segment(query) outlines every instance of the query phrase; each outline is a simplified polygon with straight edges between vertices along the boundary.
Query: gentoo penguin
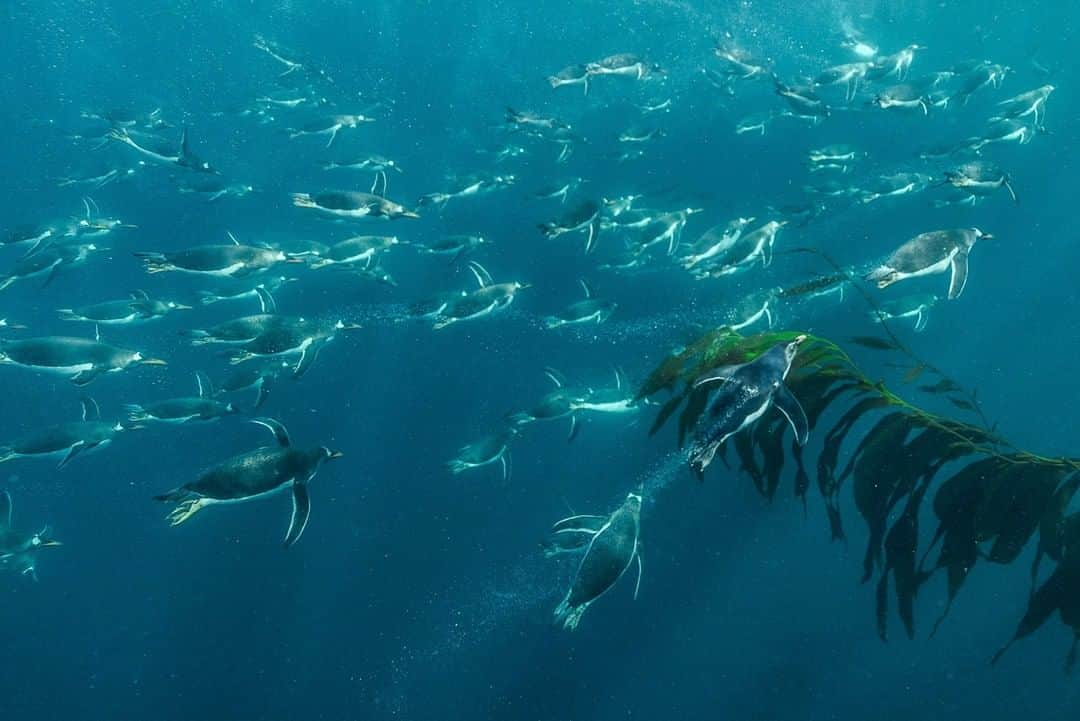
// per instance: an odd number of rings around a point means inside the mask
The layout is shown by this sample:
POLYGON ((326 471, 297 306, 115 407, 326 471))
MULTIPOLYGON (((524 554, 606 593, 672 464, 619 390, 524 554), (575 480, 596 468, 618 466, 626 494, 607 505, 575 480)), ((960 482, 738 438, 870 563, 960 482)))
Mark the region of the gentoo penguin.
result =
POLYGON ((682 266, 689 270, 701 262, 709 260, 729 250, 741 236, 748 225, 756 219, 752 217, 740 217, 726 223, 715 225, 704 232, 690 248, 688 253, 681 258, 682 266))
POLYGON ((230 458, 208 470, 193 481, 154 499, 178 504, 167 517, 173 526, 182 524, 205 507, 213 505, 245 502, 287 490, 292 491, 293 511, 284 544, 287 548, 296 543, 304 532, 310 513, 309 484, 325 461, 340 458, 343 454, 323 446, 310 449, 293 448, 287 429, 279 422, 269 418, 258 418, 251 421, 267 427, 274 435, 277 445, 263 447, 230 458))
POLYGON ((9 443, 0 444, 0 463, 18 458, 39 457, 60 457, 57 468, 62 469, 78 455, 96 449, 104 448, 111 443, 120 432, 127 430, 137 430, 139 426, 125 426, 119 423, 110 423, 102 421, 97 403, 92 398, 82 398, 82 421, 69 422, 48 427, 27 434, 9 443))
POLYGON ((111 130, 107 137, 127 145, 154 162, 167 165, 171 165, 197 172, 216 174, 220 173, 207 162, 200 159, 190 150, 187 129, 182 129, 178 150, 171 154, 169 150, 159 151, 153 150, 138 143, 131 137, 125 128, 111 130))
POLYGON ((495 433, 460 448, 454 458, 447 462, 447 468, 455 475, 465 471, 500 462, 502 469, 502 477, 504 481, 509 479, 512 465, 509 444, 518 434, 518 429, 513 427, 506 427, 495 433))
POLYGON ((585 250, 588 254, 594 247, 599 231, 601 212, 601 207, 597 202, 590 200, 581 203, 554 221, 541 224, 539 228, 544 235, 549 238, 555 238, 566 233, 587 231, 585 250))
POLYGON ((902 172, 879 176, 871 183, 871 189, 863 190, 860 200, 864 205, 882 198, 895 197, 917 193, 922 191, 929 187, 933 181, 933 177, 927 174, 915 172, 902 172))
POLYGON ((550 85, 553 89, 565 86, 572 86, 579 85, 583 86, 583 93, 588 96, 590 72, 585 64, 576 64, 564 68, 547 79, 550 85))
POLYGON ((298 356, 292 370, 292 378, 299 378, 305 374, 317 358, 323 347, 335 338, 338 332, 356 330, 362 326, 354 324, 346 324, 342 321, 310 320, 300 318, 287 320, 271 327, 250 340, 237 346, 235 350, 230 352, 230 363, 236 364, 255 359, 268 359, 298 356))
POLYGON ((220 302, 253 298, 259 300, 262 313, 273 313, 276 309, 276 302, 273 294, 286 284, 295 281, 295 278, 284 276, 275 276, 243 288, 239 290, 221 291, 198 291, 201 304, 208 305, 220 302))
POLYGON ((0 363, 18 365, 35 370, 67 375, 74 384, 81 386, 89 383, 102 373, 118 372, 136 365, 165 366, 166 361, 154 358, 145 358, 141 352, 118 347, 93 339, 58 336, 46 336, 21 340, 0 340, 0 363))
POLYGON ((903 244, 880 266, 867 275, 866 279, 875 283, 881 289, 901 280, 932 274, 951 272, 948 296, 950 300, 958 298, 965 287, 968 273, 968 257, 973 246, 979 239, 993 239, 992 235, 983 232, 977 228, 956 229, 933 231, 919 235, 903 244))
POLYGON ((348 161, 328 161, 321 166, 325 170, 341 169, 358 170, 365 170, 377 173, 393 170, 399 173, 404 172, 397 162, 380 155, 371 155, 348 161))
POLYGON ((638 577, 634 595, 636 600, 640 586, 642 566, 639 542, 642 497, 640 493, 629 493, 623 504, 600 524, 591 517, 578 517, 561 521, 555 528, 580 528, 579 533, 589 537, 573 583, 554 613, 557 621, 570 630, 575 630, 588 607, 611 588, 636 560, 638 567, 638 577))
POLYGON ((694 389, 709 385, 718 384, 699 421, 688 456, 691 469, 700 479, 721 445, 731 436, 752 424, 772 406, 778 408, 789 421, 799 445, 805 445, 808 435, 808 421, 800 404, 783 383, 801 344, 807 336, 799 335, 789 342, 777 344, 754 360, 745 364, 719 367, 710 371, 695 381, 694 389))
POLYGON ((418 245, 417 249, 421 254, 444 255, 452 256, 452 262, 456 262, 479 247, 488 243, 487 239, 480 235, 450 235, 425 245, 418 245))
POLYGON ((225 344, 240 344, 248 342, 267 332, 301 319, 272 313, 259 313, 230 320, 206 329, 193 329, 185 331, 182 334, 190 338, 192 345, 225 344))
POLYGON ((260 364, 249 364, 235 368, 221 384, 221 392, 230 393, 253 389, 258 393, 251 410, 257 410, 265 401, 275 381, 288 367, 288 363, 276 359, 260 364))
POLYGON ((654 72, 661 72, 659 66, 647 63, 636 55, 624 53, 608 56, 596 62, 587 63, 586 70, 589 75, 614 75, 632 77, 639 80, 654 72))
POLYGON ((208 377, 197 371, 196 376, 198 395, 194 397, 180 397, 144 404, 131 404, 126 406, 129 423, 159 422, 169 424, 177 424, 212 421, 237 412, 233 404, 215 399, 216 394, 208 377))
POLYGON ((347 128, 355 128, 364 123, 374 122, 373 118, 358 114, 342 114, 310 122, 299 129, 290 130, 289 137, 293 139, 304 136, 330 135, 325 147, 330 148, 340 130, 347 128))
POLYGON ((315 260, 311 262, 310 267, 314 269, 336 264, 358 264, 372 261, 380 251, 386 251, 402 242, 395 236, 374 236, 358 235, 339 242, 332 245, 315 260))
POLYGON ((161 318, 176 310, 188 310, 192 307, 175 302, 151 299, 145 291, 133 291, 127 299, 102 302, 73 309, 58 309, 61 320, 88 322, 105 325, 130 325, 161 318))
POLYGON ((472 260, 468 266, 479 284, 478 288, 451 299, 436 313, 433 328, 437 330, 459 322, 480 318, 509 307, 513 302, 518 291, 529 288, 529 284, 516 281, 495 284, 490 274, 482 265, 472 260))
POLYGON ((592 389, 569 386, 565 377, 555 369, 550 367, 544 369, 544 374, 555 384, 555 389, 543 396, 540 401, 529 410, 508 415, 507 421, 514 426, 520 426, 538 421, 555 420, 568 417, 571 421, 567 442, 572 442, 576 437, 578 430, 578 418, 575 405, 585 401, 592 389))
POLYGON ((890 76, 894 76, 901 80, 905 78, 913 60, 915 52, 926 48, 916 44, 911 44, 894 54, 886 56, 878 56, 866 74, 867 79, 874 80, 880 80, 890 76))
POLYGON ((824 86, 834 86, 841 85, 845 86, 845 100, 850 103, 858 91, 859 84, 864 78, 870 67, 870 62, 853 62, 830 67, 825 69, 814 78, 813 85, 817 87, 824 86))
POLYGON ((41 549, 61 546, 62 544, 54 539, 50 527, 46 526, 36 533, 27 533, 16 530, 12 525, 13 515, 13 503, 8 491, 0 491, 0 569, 10 570, 37 580, 36 571, 36 555, 41 549))
POLYGON ((880 323, 886 320, 911 320, 914 324, 914 332, 922 332, 927 325, 929 312, 939 300, 938 296, 931 294, 916 294, 892 301, 869 313, 872 320, 880 323))
POLYGON ((316 210, 320 212, 337 218, 356 219, 369 217, 390 219, 405 218, 419 218, 418 213, 408 210, 402 205, 372 193, 341 191, 327 191, 313 195, 302 193, 295 193, 292 197, 294 206, 316 210))
POLYGON ((279 263, 290 261, 282 250, 246 245, 235 243, 229 244, 196 246, 182 251, 165 253, 157 252, 135 252, 134 255, 142 259, 147 267, 147 272, 152 274, 174 271, 217 277, 242 278, 263 272, 279 263))
POLYGON ((923 115, 927 115, 929 111, 930 100, 920 89, 910 84, 901 84, 886 88, 876 95, 871 102, 881 109, 920 110, 923 115))
POLYGON ((751 267, 759 258, 764 268, 771 264, 775 239, 780 229, 786 225, 788 221, 770 221, 751 232, 740 235, 712 256, 705 264, 695 269, 695 276, 700 278, 732 274, 751 267))
POLYGON ((994 122, 1005 120, 1016 120, 1032 114, 1035 126, 1041 126, 1045 117, 1045 104, 1051 93, 1055 90, 1055 86, 1048 84, 997 103, 997 106, 1001 108, 997 116, 990 120, 994 122))
POLYGON ((557 328, 569 325, 581 325, 589 323, 599 324, 605 322, 617 308, 617 304, 612 301, 595 298, 590 287, 584 280, 578 281, 583 289, 585 298, 568 306, 558 313, 544 318, 544 326, 549 329, 557 328))
POLYGON ((570 406, 575 411, 589 411, 597 413, 618 415, 635 413, 649 403, 638 399, 636 391, 627 384, 623 372, 616 368, 614 386, 596 389, 589 389, 584 398, 571 400, 570 406))
POLYGON ((1004 187, 1008 192, 1014 203, 1018 202, 1016 194, 1011 184, 1010 176, 995 165, 986 161, 970 161, 945 172, 946 181, 951 185, 974 196, 983 196, 988 195, 1004 187))
POLYGON ((84 263, 92 252, 99 250, 98 246, 91 244, 51 244, 19 259, 10 274, 0 277, 0 291, 18 281, 45 275, 44 287, 50 284, 62 268, 79 266, 84 263))
POLYGON ((520 112, 508 107, 506 111, 506 124, 525 130, 534 129, 545 131, 570 130, 570 125, 555 118, 527 111, 520 112))

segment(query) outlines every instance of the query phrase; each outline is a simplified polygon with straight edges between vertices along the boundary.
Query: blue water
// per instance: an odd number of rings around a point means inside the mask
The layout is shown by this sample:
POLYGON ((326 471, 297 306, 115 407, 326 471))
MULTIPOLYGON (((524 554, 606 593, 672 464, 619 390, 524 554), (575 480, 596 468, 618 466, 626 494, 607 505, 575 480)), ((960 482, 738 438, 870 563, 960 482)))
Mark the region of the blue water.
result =
MULTIPOLYGON (((1063 3, 781 2, 490 3, 190 2, 169 4, 49 1, 0 6, 1 226, 79 215, 87 193, 106 214, 136 225, 101 242, 111 249, 50 283, 20 282, 0 294, 0 314, 29 327, 5 336, 93 333, 57 319, 54 309, 114 298, 138 288, 189 302, 204 283, 174 274, 148 276, 131 253, 225 242, 226 231, 251 244, 388 232, 418 243, 449 233, 480 233, 495 241, 477 256, 496 279, 531 282, 506 314, 441 330, 402 317, 412 301, 473 284, 464 267, 396 248, 383 262, 400 283, 396 288, 348 281, 329 271, 303 273, 276 298, 284 313, 358 321, 366 327, 335 339, 302 381, 281 381, 261 412, 283 420, 298 446, 326 445, 346 453, 314 478, 312 522, 295 548, 280 548, 289 512, 285 497, 210 510, 174 529, 152 499, 226 457, 269 442, 265 429, 235 417, 205 426, 136 430, 58 472, 50 460, 15 460, 0 467, 20 528, 50 524, 64 547, 40 554, 37 583, 10 573, 0 577, 0 707, 9 719, 827 719, 1062 718, 1080 708, 1077 680, 1060 672, 1071 634, 1055 618, 991 669, 987 659, 1011 634, 1027 603, 1029 548, 1012 567, 979 564, 936 638, 926 635, 946 596, 940 579, 920 593, 917 639, 877 640, 871 586, 858 584, 865 533, 846 494, 847 544, 831 543, 821 502, 812 494, 806 514, 785 485, 770 505, 740 473, 715 466, 704 484, 667 464, 674 433, 647 436, 653 412, 588 419, 572 445, 564 422, 531 425, 513 447, 513 475, 504 482, 495 466, 451 476, 443 462, 551 389, 542 369, 554 366, 578 384, 603 385, 618 365, 635 381, 752 290, 796 283, 828 267, 782 250, 813 245, 852 267, 866 268, 918 232, 975 225, 997 236, 976 246, 964 295, 936 307, 925 333, 902 330, 906 344, 979 394, 985 412, 1016 445, 1047 455, 1074 453, 1078 339, 1075 224, 1077 12, 1063 3), (1011 176, 1021 203, 996 194, 977 207, 931 208, 928 194, 830 211, 806 227, 783 230, 772 266, 734 279, 697 283, 670 266, 632 277, 598 272, 579 235, 547 240, 535 228, 562 209, 531 194, 542 185, 573 174, 588 178, 584 197, 645 193, 650 206, 704 208, 685 228, 690 241, 712 224, 800 199, 806 149, 844 141, 868 150, 881 173, 903 167, 927 144, 976 135, 997 101, 1048 82, 1058 87, 1048 103, 1046 136, 986 153, 1011 176), (700 73, 724 33, 789 81, 850 59, 837 32, 847 17, 887 52, 919 42, 913 75, 984 57, 1013 68, 1000 89, 982 89, 966 107, 922 114, 839 111, 817 127, 777 122, 764 137, 732 133, 740 117, 780 106, 767 81, 722 95, 700 73), (551 614, 573 577, 574 563, 544 559, 538 545, 551 523, 572 513, 607 513, 642 480, 653 491, 642 516, 644 574, 638 601, 626 579, 591 607, 575 633, 553 626, 551 614), (192 149, 255 194, 213 202, 176 192, 178 172, 155 166, 96 191, 57 187, 57 179, 136 159, 116 143, 95 151, 66 137, 87 125, 82 110, 152 110, 189 129, 192 149), (328 175, 318 163, 370 152, 394 158, 406 171, 391 175, 387 195, 406 204, 447 186, 447 175, 493 170, 518 176, 512 189, 426 211, 419 221, 336 226, 291 206, 289 193, 369 186, 370 173, 328 175), (229 112, 272 90, 281 66, 251 44, 258 33, 330 75, 334 112, 369 112, 377 122, 342 132, 328 151, 320 138, 289 139, 282 127, 320 114, 281 109, 267 126, 229 112), (544 78, 563 67, 620 52, 634 52, 667 70, 654 95, 673 99, 672 111, 641 121, 667 130, 642 159, 619 163, 614 135, 636 122, 634 103, 652 96, 625 78, 597 78, 587 98, 575 88, 550 89, 544 78), (557 115, 588 139, 563 166, 550 146, 502 133, 505 106, 557 115), (620 306, 608 324, 560 333, 541 330, 540 318, 580 298, 580 276, 620 306), (484 153, 509 141, 530 153, 497 165, 484 153)), ((112 420, 129 404, 193 393, 195 369, 221 377, 227 365, 212 349, 190 347, 177 332, 257 311, 248 301, 184 311, 134 330, 103 328, 104 339, 170 361, 98 379, 87 390, 112 420)), ((2 439, 78 417, 80 392, 65 379, 3 366, 2 439)), ((860 299, 783 308, 778 325, 841 340, 873 332, 860 299)), ((852 353, 871 377, 893 373, 888 356, 852 347, 852 353)), ((946 277, 933 276, 912 289, 943 293, 946 277)), ((0 266, 13 264, 22 251, 4 248, 0 266)), ((940 411, 956 411, 925 397, 914 399, 940 411)))

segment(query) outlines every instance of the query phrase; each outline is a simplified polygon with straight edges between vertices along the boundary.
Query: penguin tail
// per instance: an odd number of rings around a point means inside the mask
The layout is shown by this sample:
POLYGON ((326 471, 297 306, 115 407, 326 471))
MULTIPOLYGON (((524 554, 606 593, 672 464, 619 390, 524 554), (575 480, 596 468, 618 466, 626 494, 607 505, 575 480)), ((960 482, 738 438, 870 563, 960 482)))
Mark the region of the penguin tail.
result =
POLYGON ((123 407, 128 416, 128 421, 132 423, 138 423, 146 421, 150 419, 149 415, 141 405, 135 404, 128 404, 123 407))
POLYGON ((576 629, 588 605, 588 603, 572 607, 568 603, 568 598, 562 601, 556 609, 554 613, 557 623, 562 623, 564 628, 571 631, 576 629))
POLYGON ((207 305, 219 302, 222 298, 210 291, 200 290, 198 293, 200 300, 200 304, 207 305))

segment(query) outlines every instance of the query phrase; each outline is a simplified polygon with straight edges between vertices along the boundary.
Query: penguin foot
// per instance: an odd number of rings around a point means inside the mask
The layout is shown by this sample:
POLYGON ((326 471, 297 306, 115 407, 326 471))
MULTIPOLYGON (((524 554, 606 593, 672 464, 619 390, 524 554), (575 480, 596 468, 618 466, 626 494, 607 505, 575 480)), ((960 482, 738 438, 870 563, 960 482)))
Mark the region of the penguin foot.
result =
POLYGON ((205 499, 199 498, 183 501, 176 506, 166 517, 171 526, 177 526, 185 522, 207 505, 205 499))

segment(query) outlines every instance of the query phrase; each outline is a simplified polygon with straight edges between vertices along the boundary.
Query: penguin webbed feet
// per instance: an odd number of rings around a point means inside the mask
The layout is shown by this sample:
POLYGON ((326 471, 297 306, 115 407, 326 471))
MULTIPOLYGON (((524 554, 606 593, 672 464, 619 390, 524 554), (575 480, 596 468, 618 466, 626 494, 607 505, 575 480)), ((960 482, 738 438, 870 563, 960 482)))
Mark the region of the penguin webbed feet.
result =
MULTIPOLYGON (((185 522, 202 509, 205 505, 204 499, 200 498, 193 498, 181 501, 167 514, 166 519, 170 522, 170 526, 177 526, 185 522)), ((173 492, 157 498, 163 500, 172 500, 173 492)))

